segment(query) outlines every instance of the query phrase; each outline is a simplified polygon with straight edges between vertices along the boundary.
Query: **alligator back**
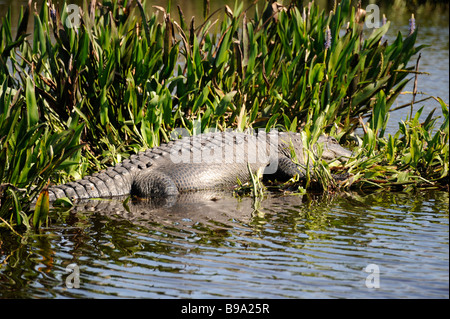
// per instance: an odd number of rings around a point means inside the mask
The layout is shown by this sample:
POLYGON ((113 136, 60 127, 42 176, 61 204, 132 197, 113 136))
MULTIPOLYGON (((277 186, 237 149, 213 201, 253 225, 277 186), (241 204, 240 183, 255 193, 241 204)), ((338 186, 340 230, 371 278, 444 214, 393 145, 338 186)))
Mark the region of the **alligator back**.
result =
MULTIPOLYGON (((250 178, 249 167, 252 172, 259 170, 266 176, 289 178, 296 174, 301 173, 299 166, 293 163, 291 159, 292 150, 297 155, 296 162, 304 165, 301 138, 300 133, 290 133, 278 132, 250 134, 235 132, 215 132, 187 137, 167 143, 134 155, 115 166, 68 184, 54 186, 49 189, 50 200, 65 197, 76 199, 81 199, 122 196, 131 194, 140 197, 151 197, 175 195, 185 192, 215 189, 229 189, 237 185, 238 181, 247 182, 250 178)), ((327 145, 326 149, 332 149, 336 148, 344 154, 348 151, 340 147, 334 139, 323 137, 322 142, 327 145)))

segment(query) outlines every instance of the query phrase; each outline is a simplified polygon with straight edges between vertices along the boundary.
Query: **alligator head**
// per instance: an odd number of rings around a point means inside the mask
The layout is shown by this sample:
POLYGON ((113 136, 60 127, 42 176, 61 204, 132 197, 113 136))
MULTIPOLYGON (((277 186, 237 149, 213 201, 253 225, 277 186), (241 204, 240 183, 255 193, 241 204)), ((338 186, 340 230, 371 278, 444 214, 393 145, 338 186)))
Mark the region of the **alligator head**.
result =
MULTIPOLYGON (((345 162, 352 156, 352 152, 342 147, 334 137, 325 136, 321 134, 316 143, 322 145, 323 150, 321 158, 329 162, 331 161, 338 160, 341 162, 345 162)), ((299 162, 303 163, 303 144, 301 134, 285 133, 280 137, 281 141, 279 150, 288 157, 292 157, 290 154, 292 150, 294 150, 299 162)), ((311 148, 315 153, 317 149, 317 145, 311 148)))
POLYGON ((345 162, 352 156, 352 152, 342 147, 334 137, 331 137, 323 135, 319 137, 318 142, 319 144, 323 143, 323 149, 322 158, 327 161, 339 160, 341 162, 345 162))

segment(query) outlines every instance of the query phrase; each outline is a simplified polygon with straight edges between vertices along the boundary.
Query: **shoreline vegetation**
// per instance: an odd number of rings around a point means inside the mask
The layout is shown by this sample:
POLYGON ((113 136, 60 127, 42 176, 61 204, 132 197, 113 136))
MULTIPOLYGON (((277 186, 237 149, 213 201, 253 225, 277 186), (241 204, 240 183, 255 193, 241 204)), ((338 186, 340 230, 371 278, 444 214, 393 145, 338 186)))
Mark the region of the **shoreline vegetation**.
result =
MULTIPOLYGON (((312 2, 306 5, 294 2, 284 5, 274 2, 255 2, 247 9, 238 1, 233 9, 227 6, 210 13, 206 1, 203 22, 186 17, 178 6, 176 20, 168 12, 172 9, 153 6, 150 11, 143 2, 125 1, 92 1, 77 8, 57 7, 49 0, 37 12, 31 0, 21 11, 16 33, 12 34, 10 10, 0 21, 0 226, 10 228, 15 232, 20 226, 37 227, 48 222, 48 185, 75 180, 119 162, 130 155, 167 141, 173 129, 182 128, 194 135, 209 129, 227 130, 272 129, 304 132, 304 143, 311 146, 321 134, 331 135, 356 153, 345 165, 330 165, 311 153, 307 154, 312 166, 305 185, 292 180, 281 188, 302 192, 317 188, 321 191, 393 189, 407 191, 424 188, 448 189, 449 131, 448 104, 438 97, 432 97, 442 110, 442 119, 435 116, 433 111, 421 122, 423 107, 414 113, 415 92, 405 120, 400 122, 396 134, 385 133, 391 107, 408 82, 413 81, 416 92, 422 46, 415 46, 418 31, 412 16, 409 35, 399 34, 391 44, 383 38, 389 28, 389 19, 383 19, 381 26, 368 31, 365 25, 366 12, 359 6, 352 6, 349 0, 336 1, 332 11, 326 13, 312 2), (331 178, 332 174, 350 174, 350 178, 338 184, 331 178), (31 20, 33 33, 26 34, 31 20), (354 134, 357 129, 362 129, 363 135, 354 134), (36 206, 32 209, 31 202, 37 198, 36 206)), ((262 196, 258 180, 254 179, 252 196, 262 196)))

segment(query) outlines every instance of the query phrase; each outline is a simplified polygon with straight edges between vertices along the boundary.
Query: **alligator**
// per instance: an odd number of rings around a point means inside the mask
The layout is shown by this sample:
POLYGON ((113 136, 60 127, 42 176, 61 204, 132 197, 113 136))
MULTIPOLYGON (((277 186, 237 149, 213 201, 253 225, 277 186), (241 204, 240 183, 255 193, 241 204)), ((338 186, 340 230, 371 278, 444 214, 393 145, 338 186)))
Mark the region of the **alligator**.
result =
MULTIPOLYGON (((172 141, 136 154, 116 165, 76 181, 49 187, 50 202, 63 197, 80 200, 84 199, 126 196, 130 195, 140 198, 166 197, 188 192, 207 190, 225 190, 232 189, 238 185, 238 179, 242 184, 251 180, 250 170, 253 173, 261 172, 264 179, 284 181, 298 174, 302 178, 306 174, 305 157, 301 133, 271 131, 270 133, 260 132, 250 134, 238 132, 219 132, 207 133, 186 137, 172 141)), ((309 148, 315 154, 319 144, 323 146, 322 159, 329 161, 346 161, 352 153, 339 145, 335 138, 323 135, 318 138, 317 143, 309 148)))

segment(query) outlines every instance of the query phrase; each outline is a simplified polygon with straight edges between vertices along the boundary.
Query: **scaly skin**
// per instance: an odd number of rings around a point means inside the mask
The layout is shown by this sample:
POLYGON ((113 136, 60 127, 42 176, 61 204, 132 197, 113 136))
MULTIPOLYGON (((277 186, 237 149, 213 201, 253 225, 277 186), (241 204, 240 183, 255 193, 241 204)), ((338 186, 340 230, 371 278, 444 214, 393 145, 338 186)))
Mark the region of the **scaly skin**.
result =
MULTIPOLYGON (((250 180, 248 164, 253 172, 262 171, 265 178, 283 180, 290 178, 297 174, 303 176, 304 170, 292 161, 291 154, 296 154, 296 163, 305 164, 303 157, 303 145, 301 139, 301 134, 281 132, 261 133, 250 135, 244 133, 230 132, 216 132, 192 136, 170 142, 134 155, 115 166, 89 176, 77 181, 50 187, 49 192, 51 202, 60 197, 68 197, 74 199, 83 199, 132 195, 140 197, 154 197, 176 195, 180 193, 203 190, 218 190, 231 189, 237 185, 237 179, 244 183, 250 180)), ((321 136, 317 142, 323 143, 324 151, 322 155, 323 159, 328 160, 345 159, 351 156, 351 152, 341 147, 334 138, 321 136)), ((315 151, 314 145, 310 150, 315 151)))

